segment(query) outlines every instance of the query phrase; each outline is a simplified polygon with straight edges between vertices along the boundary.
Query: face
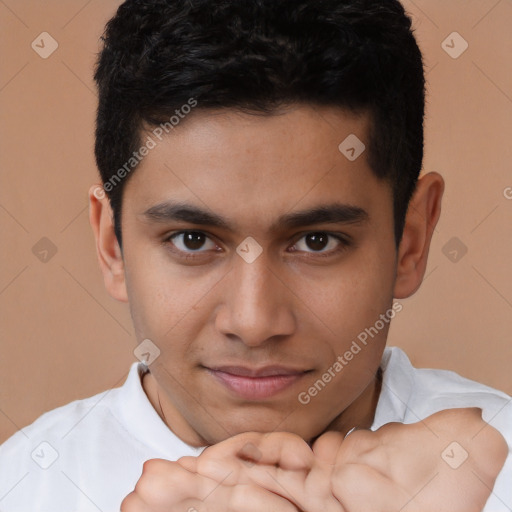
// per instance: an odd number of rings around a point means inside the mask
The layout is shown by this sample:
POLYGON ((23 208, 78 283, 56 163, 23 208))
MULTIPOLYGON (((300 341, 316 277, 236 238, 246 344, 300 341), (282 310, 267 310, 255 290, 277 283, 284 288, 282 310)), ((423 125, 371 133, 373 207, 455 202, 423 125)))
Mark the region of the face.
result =
POLYGON ((368 117, 357 117, 332 109, 297 105, 275 116, 256 116, 228 111, 194 112, 151 150, 127 182, 123 198, 122 227, 125 284, 138 342, 149 338, 161 352, 149 368, 162 400, 170 427, 185 441, 195 445, 212 444, 238 433, 249 431, 289 431, 309 440, 333 424, 347 422, 348 411, 368 408, 368 390, 381 358, 389 325, 389 319, 396 273, 396 251, 393 233, 392 193, 388 183, 378 180, 371 172, 364 152, 352 162, 337 148, 346 137, 353 133, 368 147, 368 117), (274 365, 274 376, 259 377, 235 376, 245 370, 267 370, 274 365))

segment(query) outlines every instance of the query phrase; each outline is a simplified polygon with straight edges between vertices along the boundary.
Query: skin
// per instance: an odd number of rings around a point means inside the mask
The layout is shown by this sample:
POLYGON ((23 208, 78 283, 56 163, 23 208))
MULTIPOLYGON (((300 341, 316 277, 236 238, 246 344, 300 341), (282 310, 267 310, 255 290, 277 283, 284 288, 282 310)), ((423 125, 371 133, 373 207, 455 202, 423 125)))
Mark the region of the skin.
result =
MULTIPOLYGON (((226 486, 248 485, 255 484, 289 500, 300 510, 343 512, 347 510, 386 510, 456 512, 478 512, 483 508, 493 486, 497 474, 504 464, 508 450, 506 442, 494 428, 489 428, 483 420, 479 408, 440 411, 419 422, 411 424, 389 423, 374 432, 367 430, 357 430, 345 439, 339 432, 330 431, 319 437, 311 448, 298 436, 283 432, 266 434, 252 432, 238 435, 203 451, 199 457, 181 457, 177 462, 191 473, 208 477, 226 486), (440 455, 454 441, 469 455, 465 460, 453 458, 459 465, 455 468, 446 463, 440 455)), ((199 509, 204 504, 209 507, 216 499, 215 492, 198 502, 199 509)), ((164 492, 176 492, 175 488, 166 486, 164 492)))
POLYGON ((290 511, 362 512, 369 510, 373 512, 399 511, 410 512, 480 512, 484 506, 507 456, 508 448, 501 434, 483 422, 479 408, 442 410, 414 424, 389 423, 374 432, 367 430, 357 430, 345 438, 338 432, 329 431, 321 435, 311 447, 299 436, 285 432, 262 433, 252 432, 240 434, 207 448, 197 457, 186 456, 174 461, 153 459, 144 463, 143 472, 133 491, 121 503, 121 512, 159 512, 244 512, 261 510, 290 511))
POLYGON ((309 442, 328 429, 345 433, 354 426, 371 426, 380 389, 374 377, 385 346, 389 323, 306 406, 297 401, 298 394, 308 389, 351 345, 353 340, 392 306, 392 300, 408 297, 418 289, 424 274, 431 237, 439 216, 444 185, 441 175, 431 172, 420 179, 406 221, 403 237, 397 252, 393 233, 392 192, 389 183, 377 179, 370 170, 365 153, 351 163, 337 148, 351 132, 368 145, 369 117, 350 115, 338 109, 294 105, 274 116, 255 116, 227 110, 192 113, 144 158, 125 185, 122 217, 123 253, 115 239, 109 202, 94 195, 95 185, 90 189, 90 217, 106 288, 115 299, 129 303, 137 340, 150 339, 162 351, 142 384, 151 402, 170 429, 191 446, 212 445, 240 433, 250 431, 287 431, 309 442), (299 381, 271 398, 249 402, 227 391, 205 368, 225 364, 259 367, 277 363, 309 371, 299 381), (368 221, 356 223, 329 223, 269 229, 281 215, 335 202, 357 206, 367 211, 368 221), (187 202, 224 217, 233 229, 205 226, 177 221, 155 222, 143 214, 147 209, 167 200, 187 202), (205 231, 204 245, 196 252, 183 244, 183 237, 169 241, 169 236, 184 229, 205 231), (250 235, 264 250, 256 260, 248 264, 235 250, 250 235), (311 244, 305 234, 328 231, 352 239, 347 247, 332 236, 323 248, 311 244), (193 259, 185 259, 184 252, 193 253, 193 259))
MULTIPOLYGON (((302 442, 313 468, 322 464, 322 454, 344 452, 342 438, 352 427, 367 428, 372 424, 381 387, 375 376, 386 341, 389 323, 306 405, 298 401, 299 394, 309 389, 350 348, 354 339, 392 307, 393 300, 411 296, 419 287, 424 276, 431 238, 440 214, 444 183, 439 173, 428 173, 419 180, 407 214, 403 236, 397 251, 394 240, 391 186, 373 175, 364 154, 351 163, 337 147, 352 132, 368 146, 369 118, 364 114, 357 116, 335 109, 293 104, 275 116, 254 116, 227 110, 194 112, 146 156, 125 186, 122 216, 123 252, 115 239, 109 200, 95 198, 96 185, 90 189, 90 217, 106 288, 113 298, 129 303, 138 342, 148 338, 161 350, 142 383, 148 398, 169 428, 189 445, 216 448, 217 467, 231 467, 238 457, 229 441, 247 433, 277 433, 302 442), (308 371, 299 381, 269 399, 245 400, 224 388, 205 368, 221 365, 263 366, 281 364, 308 371), (364 209, 368 217, 360 222, 313 223, 290 227, 278 222, 280 216, 337 202, 364 209), (155 221, 144 212, 166 201, 185 202, 224 218, 230 227, 215 227, 171 219, 155 221), (236 252, 249 235, 256 240, 263 252, 250 264, 236 252), (319 233, 338 235, 351 242, 346 245, 331 235, 325 248, 316 246, 305 235, 319 233), (178 235, 183 229, 206 235, 193 249, 178 235)), ((501 435, 489 427, 472 455, 471 472, 447 472, 435 440, 407 425, 391 425, 372 435, 370 445, 357 444, 350 461, 343 457, 331 462, 331 489, 311 494, 306 480, 292 480, 285 467, 282 474, 302 499, 335 497, 334 510, 373 510, 394 508, 416 492, 426 476, 441 468, 449 477, 429 494, 421 493, 416 510, 443 510, 442 505, 458 503, 465 512, 483 506, 508 451, 501 435), (476 471, 487 484, 478 493, 472 479, 476 471), (418 453, 417 446, 436 457, 429 459, 418 453), (367 483, 363 488, 346 483, 358 481, 367 483)), ((185 506, 204 504, 205 497, 215 489, 215 500, 202 510, 302 510, 301 504, 279 494, 273 482, 247 478, 243 471, 229 484, 191 460, 176 462, 154 459, 146 462, 134 492, 126 497, 121 510, 185 510, 185 506)), ((474 422, 463 416, 452 416, 435 425, 449 433, 448 440, 461 432, 467 437, 474 422)), ((211 458, 208 449, 197 459, 211 458)), ((318 508, 307 503, 307 511, 318 508)))

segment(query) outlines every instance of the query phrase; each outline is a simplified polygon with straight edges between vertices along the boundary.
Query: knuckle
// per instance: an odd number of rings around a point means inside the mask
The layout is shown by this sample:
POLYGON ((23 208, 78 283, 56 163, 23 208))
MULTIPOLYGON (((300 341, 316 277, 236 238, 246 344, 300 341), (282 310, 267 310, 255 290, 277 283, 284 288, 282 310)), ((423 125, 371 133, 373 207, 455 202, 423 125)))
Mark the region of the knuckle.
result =
POLYGON ((136 510, 136 503, 138 500, 137 496, 136 496, 135 492, 132 492, 126 496, 123 500, 120 506, 120 512, 135 512, 136 510))
POLYGON ((238 434, 235 436, 239 442, 239 444, 245 443, 245 444, 249 443, 253 443, 258 444, 265 436, 270 434, 264 434, 260 432, 252 431, 247 431, 249 432, 245 432, 238 434))
POLYGON ((144 462, 142 475, 137 482, 135 488, 135 492, 143 497, 148 497, 164 495, 171 489, 176 490, 184 489, 186 485, 187 471, 181 468, 179 464, 161 459, 151 459, 144 462))
POLYGON ((147 459, 143 464, 143 474, 156 473, 160 472, 162 468, 165 463, 166 462, 161 459, 147 459))
POLYGON ((159 487, 158 483, 155 479, 150 477, 148 478, 147 474, 143 474, 141 478, 136 483, 134 491, 137 495, 141 497, 145 497, 152 496, 158 492, 159 487))
POLYGON ((291 442, 297 444, 303 444, 307 445, 307 444, 302 437, 297 434, 293 433, 285 432, 276 432, 269 435, 274 436, 278 439, 278 440, 291 442))

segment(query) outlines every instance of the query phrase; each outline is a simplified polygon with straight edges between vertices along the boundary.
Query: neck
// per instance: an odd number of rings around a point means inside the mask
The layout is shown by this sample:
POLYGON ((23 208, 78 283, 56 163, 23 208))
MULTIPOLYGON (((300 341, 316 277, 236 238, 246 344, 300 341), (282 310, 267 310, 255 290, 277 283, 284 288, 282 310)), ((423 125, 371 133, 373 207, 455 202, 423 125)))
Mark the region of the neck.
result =
POLYGON ((349 431, 355 427, 359 429, 369 429, 373 423, 376 409, 382 386, 382 369, 379 367, 374 377, 358 398, 330 423, 327 426, 324 430, 310 441, 311 446, 319 436, 328 431, 336 431, 346 435, 349 431))

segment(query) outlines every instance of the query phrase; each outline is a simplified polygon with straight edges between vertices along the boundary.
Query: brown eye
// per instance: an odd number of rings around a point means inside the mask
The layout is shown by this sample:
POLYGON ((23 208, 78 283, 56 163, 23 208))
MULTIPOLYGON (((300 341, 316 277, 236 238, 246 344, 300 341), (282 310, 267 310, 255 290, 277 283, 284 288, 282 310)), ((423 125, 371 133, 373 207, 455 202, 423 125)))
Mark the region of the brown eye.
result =
POLYGON ((324 233, 312 233, 305 236, 306 244, 309 248, 315 251, 321 251, 327 246, 329 237, 324 233))
POLYGON ((178 250, 185 253, 190 252, 207 252, 205 251, 215 249, 216 245, 205 233, 194 231, 183 231, 174 234, 168 239, 178 250), (199 250, 204 249, 206 250, 199 250))
POLYGON ((183 243, 188 249, 193 250, 198 250, 203 246, 205 237, 204 234, 196 232, 190 232, 183 235, 183 243))
POLYGON ((350 244, 341 237, 336 235, 324 232, 310 232, 303 236, 294 246, 297 250, 309 253, 319 253, 321 254, 335 252, 346 247, 350 244))

